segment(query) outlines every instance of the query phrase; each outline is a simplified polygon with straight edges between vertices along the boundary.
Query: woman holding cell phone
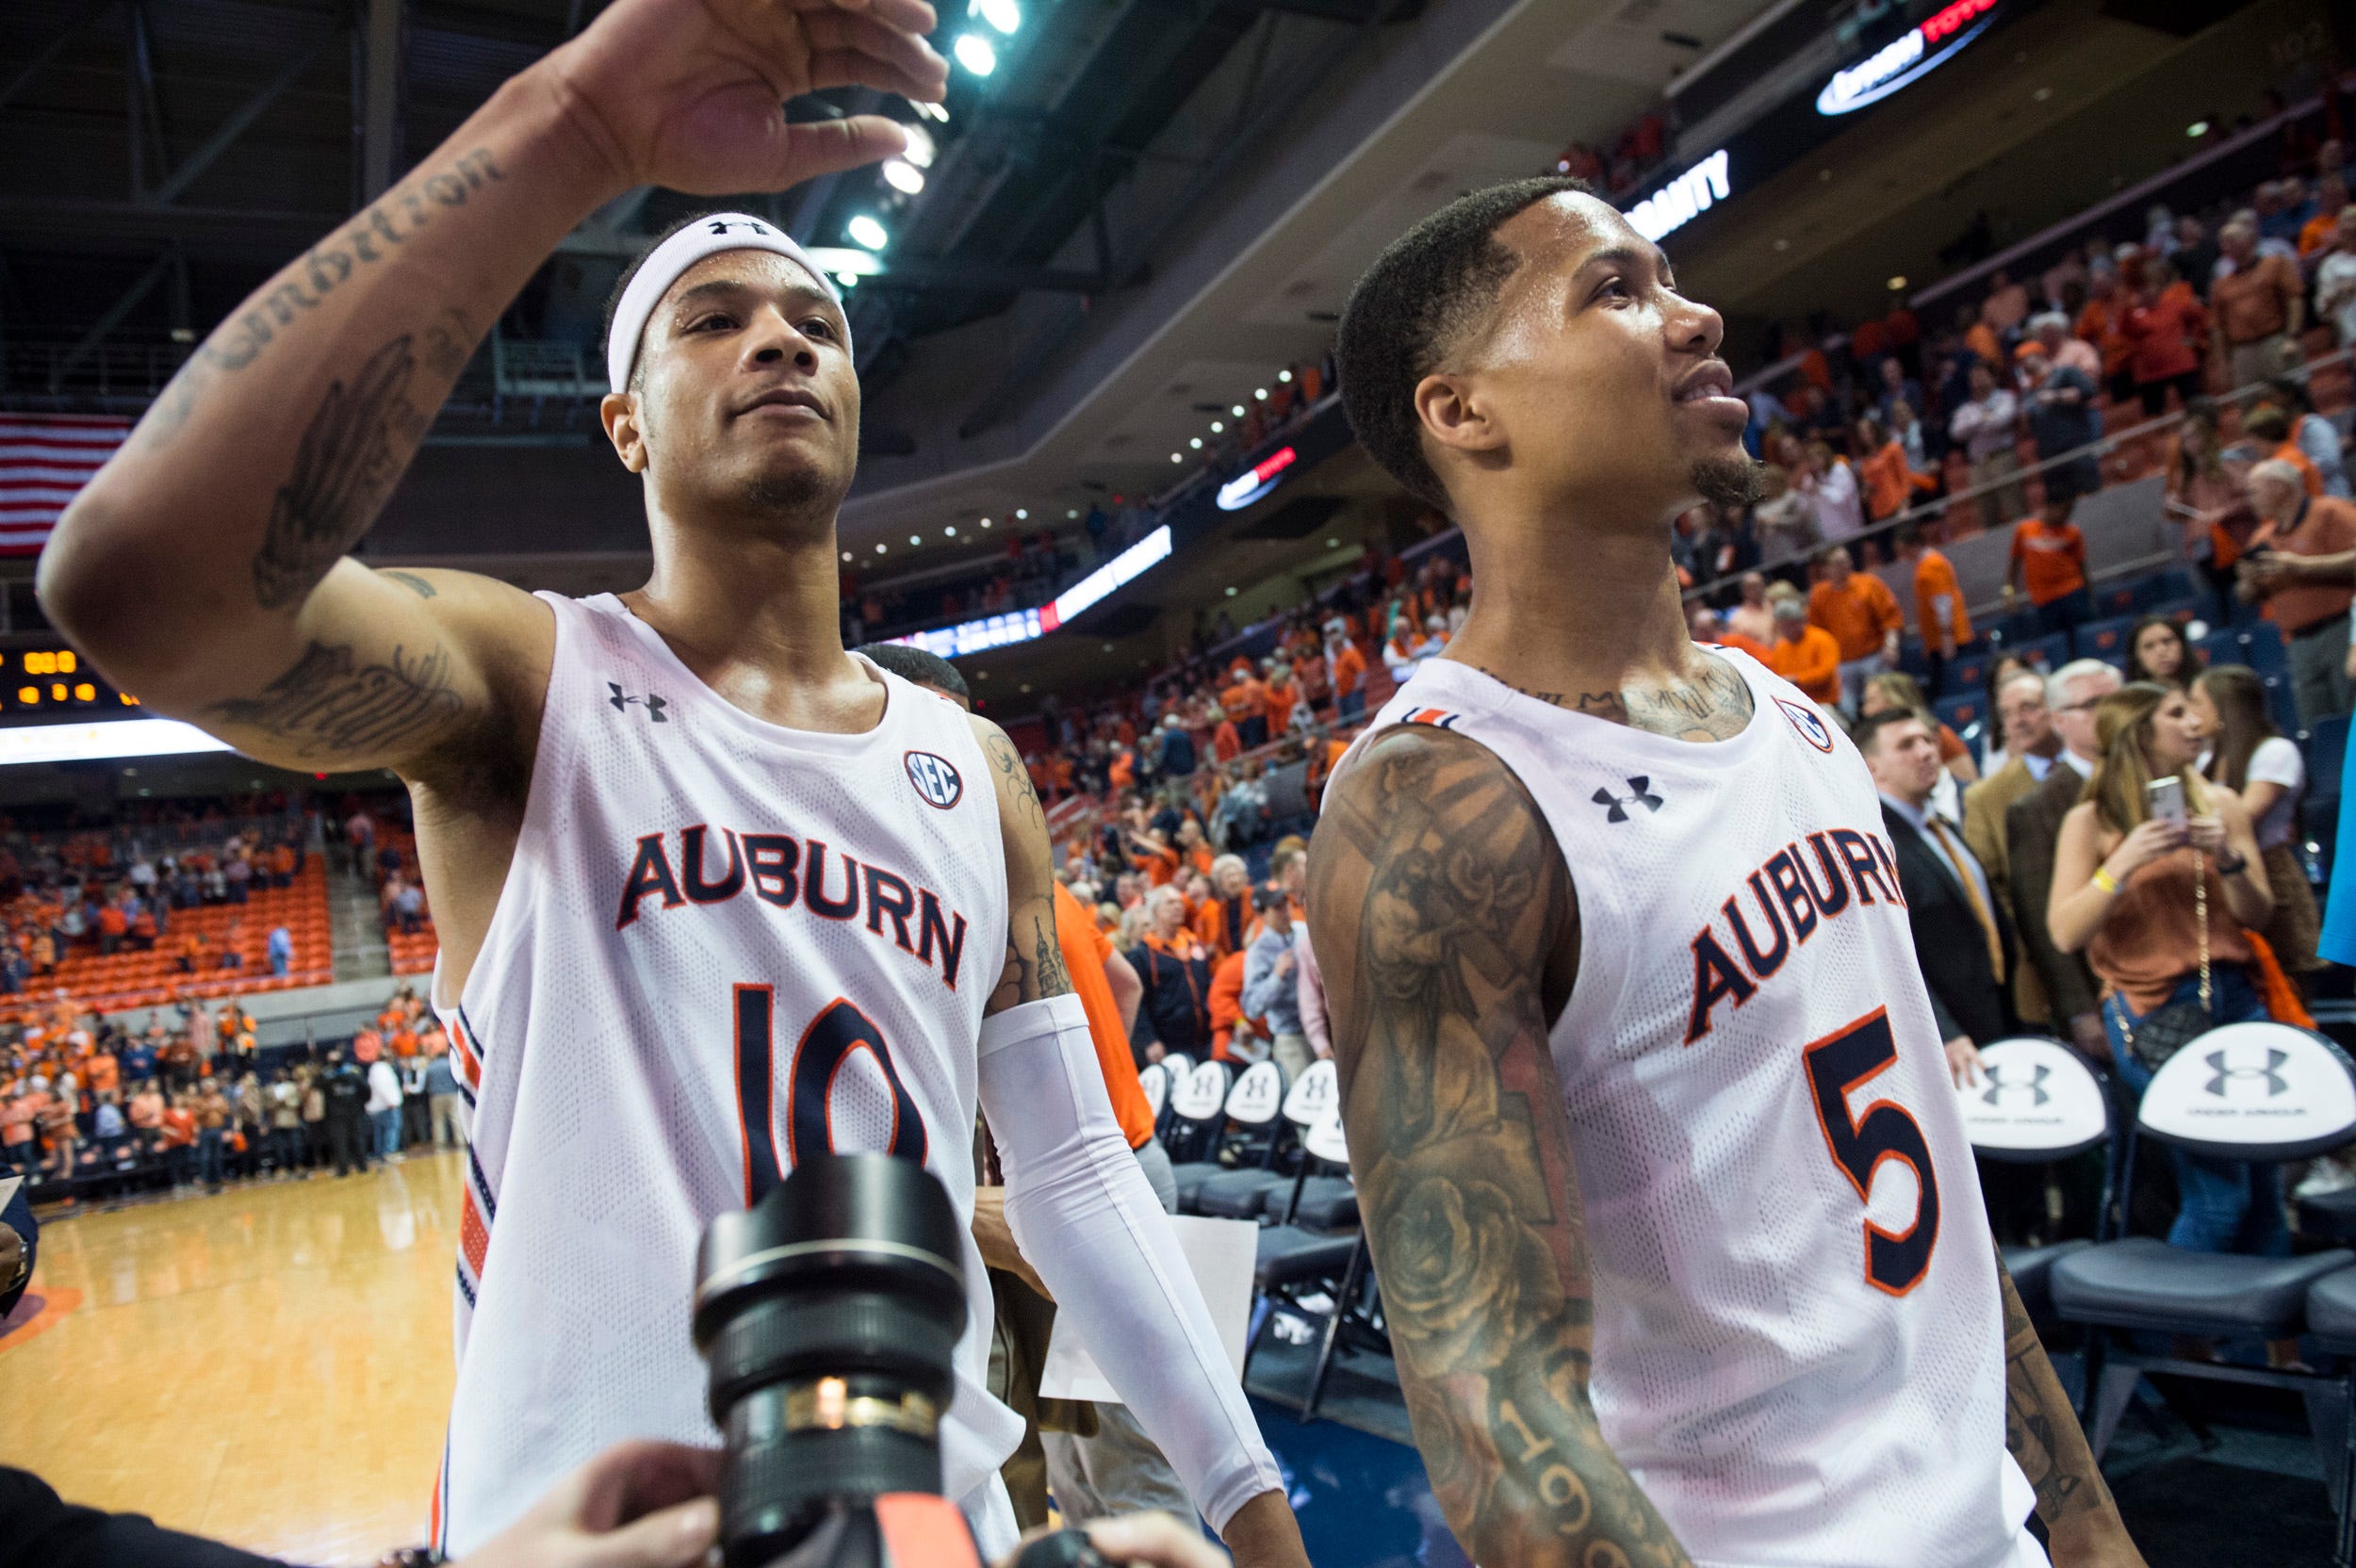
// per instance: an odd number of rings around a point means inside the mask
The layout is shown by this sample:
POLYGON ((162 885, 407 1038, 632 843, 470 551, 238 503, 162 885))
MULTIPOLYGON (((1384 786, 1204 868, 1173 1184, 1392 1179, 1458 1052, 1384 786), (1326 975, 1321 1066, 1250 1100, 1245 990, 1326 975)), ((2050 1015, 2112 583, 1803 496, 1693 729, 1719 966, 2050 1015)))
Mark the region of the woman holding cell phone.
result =
MULTIPOLYGON (((2095 711, 2100 758, 2060 833, 2047 915, 2052 940, 2063 952, 2082 951, 2106 990, 2102 1009, 2116 1070, 2139 1097, 2163 1061, 2190 1037, 2226 1023, 2269 1019, 2247 930, 2266 924, 2274 903, 2249 816, 2237 795, 2202 781, 2195 768, 2206 729, 2183 690, 2137 681, 2102 699, 2095 711)), ((2190 1250, 2283 1255, 2290 1250, 2278 1169, 2173 1152, 2182 1205, 2168 1240, 2190 1250)))

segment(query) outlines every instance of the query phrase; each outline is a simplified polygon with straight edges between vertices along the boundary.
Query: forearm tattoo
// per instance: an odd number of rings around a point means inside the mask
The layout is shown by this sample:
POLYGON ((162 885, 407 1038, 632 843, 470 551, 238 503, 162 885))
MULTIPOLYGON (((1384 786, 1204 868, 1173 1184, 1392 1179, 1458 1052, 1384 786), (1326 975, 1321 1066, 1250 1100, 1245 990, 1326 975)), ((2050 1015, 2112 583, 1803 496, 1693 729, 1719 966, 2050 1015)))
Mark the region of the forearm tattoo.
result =
POLYGON ((438 645, 419 655, 396 645, 386 662, 361 662, 351 645, 313 642, 296 663, 255 697, 222 700, 210 708, 223 726, 244 728, 282 744, 297 756, 320 760, 398 761, 426 736, 458 717, 464 701, 448 681, 449 656, 438 645))
POLYGON ((2115 1508, 2074 1413, 2046 1356, 2038 1335, 2000 1257, 1998 1265, 2005 1328, 2006 1446, 2036 1492, 2037 1512, 2050 1531, 2076 1515, 2115 1508))
POLYGON ((1403 731, 1381 743, 1331 792, 1312 848, 1311 923, 1326 977, 1352 1160, 1413 1428, 1436 1495, 1464 1549, 1486 1568, 1682 1568, 1690 1560, 1600 1434, 1589 1396, 1594 1315, 1583 1219, 1548 1042, 1542 981, 1550 955, 1576 939, 1577 909, 1562 858, 1531 799, 1492 754, 1452 734, 1403 731))
POLYGON ((1038 840, 1035 893, 1010 913, 1005 966, 998 986, 985 1005, 988 1014, 1024 1003, 1071 992, 1072 986, 1055 934, 1054 920, 1052 847, 1044 811, 1019 755, 1006 736, 993 727, 981 736, 985 754, 1001 781, 998 798, 1011 813, 1007 850, 1011 869, 1018 838, 1038 840))

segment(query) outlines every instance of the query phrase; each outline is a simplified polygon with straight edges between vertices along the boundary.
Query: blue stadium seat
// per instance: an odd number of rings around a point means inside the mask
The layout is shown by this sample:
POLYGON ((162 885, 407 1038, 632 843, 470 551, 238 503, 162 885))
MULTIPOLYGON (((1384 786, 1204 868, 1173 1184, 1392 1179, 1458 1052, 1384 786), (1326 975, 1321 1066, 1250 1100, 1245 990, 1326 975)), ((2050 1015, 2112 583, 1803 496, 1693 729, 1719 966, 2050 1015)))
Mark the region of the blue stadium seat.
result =
POLYGON ((2310 798, 2327 795, 2336 798, 2340 791, 2343 766, 2350 727, 2350 719, 2346 716, 2332 716, 2318 721, 2305 740, 2303 750, 2308 777, 2306 791, 2310 798))
POLYGON ((2124 661, 2128 652, 2128 638, 2135 622, 2134 617, 2122 615, 2108 619, 2083 623, 2072 633, 2075 657, 2124 661))
POLYGON ((2295 733, 2298 727, 2298 712, 2288 674, 2267 674, 2263 677, 2269 713, 2279 729, 2286 734, 2295 733))
POLYGON ((2202 585, 2193 572, 2184 566, 2174 566, 2138 580, 2144 592, 2135 608, 2142 613, 2163 613, 2176 601, 2186 601, 2198 605, 2202 596, 2202 585))
POLYGON ((1979 692, 1972 691, 1939 698, 1934 704, 1934 710, 1940 722, 1959 733, 1984 718, 1985 699, 1979 692))
POLYGON ((1936 695, 1978 695, 1982 694, 1992 655, 1975 645, 1972 649, 1962 650, 1948 663, 1943 676, 1941 692, 1936 695))
POLYGON ((2231 628, 2217 628, 2195 644, 2205 665, 2247 663, 2241 645, 2241 633, 2231 628))
POLYGON ((2144 597, 2150 591, 2148 578, 2117 580, 2098 586, 2090 590, 2095 615, 2107 618, 2130 617, 2135 614, 2144 597))
POLYGON ((2150 605, 2143 613, 2162 617, 2174 622, 2180 629, 2201 615, 2201 605, 2195 596, 2162 600, 2150 605))
POLYGON ((2279 629, 2270 622, 2261 622, 2249 629, 2245 637, 2243 661, 2263 675, 2289 675, 2289 664, 2287 646, 2279 629))
POLYGON ((2006 650, 2014 655, 2040 667, 2048 675, 2071 660, 2071 642, 2069 632, 2057 632, 2043 638, 2021 643, 2006 650))
POLYGON ((1920 683, 1928 683, 1930 668, 1927 653, 1919 640, 1909 634, 1901 645, 1898 667, 1900 671, 1913 678, 1920 683))

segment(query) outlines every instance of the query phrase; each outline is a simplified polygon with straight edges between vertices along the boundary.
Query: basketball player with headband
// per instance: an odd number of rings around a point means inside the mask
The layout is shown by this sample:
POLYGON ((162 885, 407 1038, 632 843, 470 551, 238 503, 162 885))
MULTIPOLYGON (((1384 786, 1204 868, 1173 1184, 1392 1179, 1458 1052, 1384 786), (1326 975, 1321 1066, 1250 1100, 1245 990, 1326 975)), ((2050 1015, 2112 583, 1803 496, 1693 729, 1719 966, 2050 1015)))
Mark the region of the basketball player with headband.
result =
MULTIPOLYGON (((758 216, 718 213, 681 225, 629 274, 613 315, 602 422, 619 462, 642 479, 655 564, 644 588, 576 600, 456 571, 372 571, 352 557, 485 330, 566 232, 604 203, 642 184, 700 193, 780 188, 900 152, 904 137, 881 117, 789 124, 784 99, 845 85, 935 101, 946 81, 924 0, 616 0, 584 32, 512 79, 401 183, 282 270, 216 330, 59 525, 41 564, 40 590, 53 620, 124 690, 266 761, 313 771, 392 768, 409 787, 442 948, 432 989, 475 1106, 456 1270, 457 1389, 434 1504, 435 1544, 457 1555, 496 1535, 565 1471, 622 1438, 712 1442, 687 1323, 695 1241, 714 1213, 756 1200, 810 1151, 885 1150, 925 1163, 970 1212, 976 1104, 997 1134, 1018 1243, 1245 1568, 1301 1568, 1301 1538, 1268 1455, 1166 1218, 1118 1128, 1055 939, 1048 833, 1020 759, 1000 729, 847 652, 839 639, 836 512, 855 471, 860 398, 843 303, 800 247, 758 216)), ((941 1432, 946 1482, 993 1558, 1013 1544, 998 1470, 1021 1425, 984 1391, 990 1315, 978 1256, 967 1257, 974 1305, 941 1432)))

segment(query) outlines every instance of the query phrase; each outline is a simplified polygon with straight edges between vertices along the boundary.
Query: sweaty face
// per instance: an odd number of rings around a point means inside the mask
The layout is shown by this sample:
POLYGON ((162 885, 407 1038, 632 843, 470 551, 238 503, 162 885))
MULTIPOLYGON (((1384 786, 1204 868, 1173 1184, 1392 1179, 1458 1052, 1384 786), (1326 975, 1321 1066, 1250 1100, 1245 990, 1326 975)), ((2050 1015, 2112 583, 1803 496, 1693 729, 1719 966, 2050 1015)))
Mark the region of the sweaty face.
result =
POLYGON ((1510 466, 1525 500, 1542 505, 1608 495, 1623 505, 1642 499, 1653 516, 1665 516, 1700 499, 1721 502, 1747 501, 1756 492, 1756 466, 1740 445, 1749 408, 1730 394, 1731 375, 1717 354, 1724 324, 1716 312, 1677 294, 1667 259, 1611 207, 1595 198, 1566 192, 1534 204, 1500 226, 1495 237, 1520 261, 1502 287, 1487 335, 1461 347, 1442 369, 1472 408, 1490 421, 1497 446, 1469 454, 1482 467, 1510 466))
POLYGON ((855 472, 860 402, 843 310, 810 274, 785 256, 761 251, 731 251, 707 257, 673 282, 646 324, 630 400, 609 397, 604 410, 609 433, 628 465, 646 474, 669 511, 686 514, 712 508, 771 514, 832 513, 855 472))

